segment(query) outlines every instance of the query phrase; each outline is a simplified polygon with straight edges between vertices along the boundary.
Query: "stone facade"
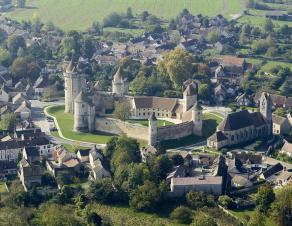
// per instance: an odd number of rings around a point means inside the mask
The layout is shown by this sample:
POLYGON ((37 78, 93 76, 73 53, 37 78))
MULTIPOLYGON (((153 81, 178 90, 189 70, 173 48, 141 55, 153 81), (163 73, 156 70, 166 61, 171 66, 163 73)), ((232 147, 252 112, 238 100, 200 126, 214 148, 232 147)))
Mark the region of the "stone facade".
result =
POLYGON ((157 142, 170 139, 178 139, 193 134, 201 136, 202 132, 202 110, 197 101, 198 83, 191 83, 187 85, 183 95, 183 99, 145 96, 127 96, 128 90, 128 82, 122 76, 120 67, 114 76, 112 83, 112 92, 103 91, 98 81, 94 86, 89 82, 85 83, 83 76, 78 71, 76 65, 72 60, 64 73, 65 83, 65 112, 69 112, 74 113, 74 131, 79 132, 91 132, 96 130, 119 135, 125 133, 131 137, 143 140, 148 140, 150 145, 155 145, 157 142), (124 122, 119 120, 97 117, 95 116, 104 116, 109 113, 113 112, 114 108, 117 103, 127 104, 131 109, 131 118, 147 119, 153 114, 155 118, 170 119, 175 121, 179 124, 157 128, 156 120, 149 120, 149 128, 142 126, 124 122))
POLYGON ((272 133, 272 106, 271 99, 269 95, 263 92, 260 103, 260 112, 256 112, 250 113, 246 110, 233 113, 229 114, 220 124, 217 128, 217 132, 207 139, 207 145, 212 148, 219 149, 221 148, 244 143, 258 138, 264 138, 269 137, 272 133))

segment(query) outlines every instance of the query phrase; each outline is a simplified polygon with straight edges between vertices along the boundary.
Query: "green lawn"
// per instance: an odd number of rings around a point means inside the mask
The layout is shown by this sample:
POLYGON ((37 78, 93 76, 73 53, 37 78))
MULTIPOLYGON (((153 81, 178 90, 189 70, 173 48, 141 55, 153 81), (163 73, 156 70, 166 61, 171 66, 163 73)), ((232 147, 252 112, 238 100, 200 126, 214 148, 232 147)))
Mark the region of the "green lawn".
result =
POLYGON ((216 130, 216 128, 218 125, 223 119, 222 115, 218 114, 220 113, 213 112, 209 112, 211 113, 206 113, 204 114, 203 127, 203 137, 207 138, 213 134, 216 130))
MULTIPOLYGON (((100 204, 92 204, 89 208, 93 211, 102 216, 102 218, 109 219, 109 220, 112 224, 113 225, 119 225, 152 226, 164 225, 167 226, 181 226, 181 224, 179 224, 173 221, 168 218, 159 216, 155 214, 149 214, 141 212, 136 212, 128 207, 112 206, 100 204)), ((163 211, 163 208, 161 208, 160 211, 163 211)))
POLYGON ((70 139, 87 142, 102 144, 106 143, 112 136, 110 135, 95 134, 87 133, 81 133, 73 132, 73 115, 68 113, 64 113, 64 106, 55 106, 48 108, 47 112, 51 115, 53 115, 57 120, 62 132, 63 136, 70 139))
MULTIPOLYGON (((148 126, 148 119, 131 119, 126 121, 129 121, 127 122, 134 123, 141 124, 141 125, 149 127, 148 126)), ((174 125, 174 123, 164 120, 157 120, 157 126, 160 127, 170 125, 174 125)))
MULTIPOLYGON (((229 211, 233 214, 237 217, 238 217, 238 219, 242 221, 242 224, 243 222, 245 226, 248 222, 250 218, 255 211, 255 210, 252 209, 252 210, 233 211, 231 210, 229 211)), ((273 226, 277 225, 271 218, 267 217, 265 219, 265 225, 268 226, 273 226)))
POLYGON ((8 192, 7 191, 5 185, 4 181, 3 183, 2 181, 0 184, 0 194, 8 192))
POLYGON ((185 8, 194 14, 201 14, 211 16, 221 14, 229 18, 231 14, 238 14, 242 9, 242 5, 240 4, 240 0, 85 0, 26 0, 28 8, 14 10, 5 14, 5 16, 19 21, 26 20, 31 20, 36 17, 38 17, 43 21, 51 21, 61 28, 68 31, 73 29, 80 30, 84 30, 90 26, 93 21, 102 21, 104 17, 113 12, 126 12, 127 7, 131 7, 134 15, 139 14, 146 10, 157 16, 165 19, 174 18, 185 8))
POLYGON ((272 68, 279 65, 280 66, 285 67, 289 67, 291 71, 292 69, 292 63, 285 62, 269 61, 261 68, 261 70, 267 72, 265 71, 269 71, 272 68))
MULTIPOLYGON (((267 12, 266 10, 262 10, 248 9, 248 15, 246 14, 242 16, 242 17, 237 20, 239 23, 244 24, 248 23, 253 25, 262 26, 264 23, 266 19, 265 16, 267 12)), ((285 21, 273 20, 273 23, 276 25, 283 26, 281 25, 287 24, 288 26, 292 26, 292 22, 290 21, 285 21)))

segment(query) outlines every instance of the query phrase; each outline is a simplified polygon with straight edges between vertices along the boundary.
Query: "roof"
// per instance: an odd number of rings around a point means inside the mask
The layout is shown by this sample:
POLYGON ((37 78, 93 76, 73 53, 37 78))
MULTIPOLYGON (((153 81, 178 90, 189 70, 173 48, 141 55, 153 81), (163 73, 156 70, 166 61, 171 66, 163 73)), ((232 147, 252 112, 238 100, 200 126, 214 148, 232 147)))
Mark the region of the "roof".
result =
POLYGON ((222 177, 220 176, 214 176, 216 177, 210 176, 205 176, 203 177, 199 176, 197 177, 182 177, 172 178, 172 184, 175 185, 187 186, 188 185, 205 184, 213 185, 217 184, 218 185, 222 184, 222 177))
POLYGON ((272 118, 273 123, 280 125, 281 125, 288 119, 284 117, 282 117, 274 114, 273 113, 272 118))
POLYGON ((78 150, 78 151, 81 157, 82 156, 89 156, 90 149, 87 149, 83 150, 82 149, 78 150))
POLYGON ((244 58, 240 58, 235 56, 226 55, 222 57, 221 63, 226 66, 226 65, 230 65, 243 66, 245 62, 245 59, 244 58))
POLYGON ((240 161, 243 164, 261 164, 262 162, 262 156, 258 154, 242 152, 240 153, 235 153, 235 159, 240 161))
POLYGON ((266 179, 275 174, 283 170, 283 166, 279 163, 278 163, 275 165, 271 166, 265 171, 263 173, 264 178, 266 179))
POLYGON ((77 71, 77 64, 78 63, 74 62, 73 57, 72 58, 66 69, 66 73, 76 73, 77 71))
POLYGON ((116 82, 122 82, 123 78, 121 72, 121 67, 119 67, 113 78, 113 81, 116 82))
POLYGON ((222 131, 229 131, 236 130, 250 126, 253 124, 253 120, 252 122, 249 112, 246 110, 242 110, 244 111, 240 111, 229 114, 227 116, 220 124, 218 128, 222 131))
POLYGON ((38 156, 40 155, 39 150, 37 147, 25 147, 25 151, 27 155, 27 157, 31 157, 38 156))
POLYGON ((172 178, 179 177, 185 177, 186 175, 186 166, 182 165, 178 165, 180 166, 176 166, 175 169, 175 170, 168 174, 167 178, 168 180, 172 178))
POLYGON ((35 83, 34 88, 45 88, 49 86, 50 85, 48 77, 45 75, 40 75, 38 79, 37 79, 35 83))
POLYGON ((24 109, 30 109, 30 106, 28 102, 27 101, 23 101, 21 105, 13 112, 18 113, 22 112, 24 109))
POLYGON ((291 153, 292 155, 292 143, 290 143, 287 141, 286 140, 281 150, 282 152, 291 153))
POLYGON ((79 165, 79 161, 76 159, 71 159, 63 163, 63 165, 69 168, 73 168, 79 165))
POLYGON ((82 103, 86 102, 84 103, 89 103, 91 102, 89 98, 85 92, 81 91, 77 96, 74 101, 78 103, 82 103))
POLYGON ((173 111, 174 107, 176 106, 177 100, 176 98, 172 98, 154 97, 148 96, 142 97, 144 96, 140 96, 138 97, 134 97, 134 102, 137 109, 145 108, 148 109, 159 109, 164 110, 173 111))
POLYGON ((208 138, 209 140, 217 142, 220 142, 224 140, 227 140, 227 137, 222 133, 224 132, 218 131, 216 132, 211 136, 208 138))
POLYGON ((13 99, 13 103, 16 101, 21 99, 25 100, 29 99, 22 93, 19 93, 15 95, 12 99, 13 99))
POLYGON ((186 96, 193 96, 197 94, 197 89, 195 88, 193 83, 192 83, 188 85, 185 90, 184 93, 186 96))

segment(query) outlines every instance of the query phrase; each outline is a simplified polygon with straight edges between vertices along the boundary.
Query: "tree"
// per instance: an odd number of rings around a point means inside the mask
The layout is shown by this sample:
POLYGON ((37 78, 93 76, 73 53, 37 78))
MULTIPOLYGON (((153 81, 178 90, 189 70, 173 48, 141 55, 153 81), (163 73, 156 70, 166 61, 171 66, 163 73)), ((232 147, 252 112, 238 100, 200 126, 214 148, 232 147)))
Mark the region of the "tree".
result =
POLYGON ((100 215, 99 215, 95 212, 90 212, 87 216, 87 222, 89 226, 101 226, 102 224, 102 219, 100 215))
POLYGON ((232 199, 228 196, 226 195, 222 195, 224 196, 220 196, 218 200, 220 204, 224 207, 229 208, 227 209, 232 209, 234 207, 234 203, 232 199))
POLYGON ((179 88, 182 87, 184 81, 190 78, 191 78, 193 70, 193 64, 194 60, 191 54, 181 49, 177 48, 173 50, 166 54, 163 60, 159 62, 158 67, 158 71, 163 75, 170 78, 175 88, 179 88))
POLYGON ((11 58, 10 54, 6 49, 0 48, 0 64, 7 67, 8 66, 9 66, 11 62, 11 58))
POLYGON ((148 181, 145 181, 144 185, 140 186, 136 189, 131 192, 130 195, 130 201, 129 201, 131 208, 132 208, 139 211, 151 212, 155 210, 161 198, 161 194, 159 190, 156 185, 152 182, 148 181))
POLYGON ((266 218, 263 213, 260 212, 256 210, 252 215, 250 220, 249 221, 247 225, 250 226, 265 226, 266 224, 265 225, 266 218))
POLYGON ((269 33, 273 31, 274 27, 274 25, 271 19, 266 19, 264 23, 264 26, 263 26, 266 33, 269 33))
POLYGON ((126 15, 128 19, 132 19, 133 17, 132 9, 133 8, 129 7, 127 9, 126 15))
POLYGON ((114 12, 110 14, 103 19, 103 26, 106 27, 117 27, 117 26, 120 22, 122 18, 121 15, 115 12, 114 12))
POLYGON ((11 130, 15 129, 15 128, 17 124, 17 118, 15 114, 11 113, 7 113, 2 116, 2 120, 0 122, 0 129, 3 130, 11 130))
POLYGON ((212 31, 208 33, 207 39, 209 42, 214 44, 215 43, 219 40, 220 36, 218 31, 216 30, 212 30, 212 31))
POLYGON ((273 189, 270 185, 262 185, 258 190, 258 191, 256 195, 256 199, 257 209, 261 212, 266 213, 269 209, 271 204, 275 199, 275 195, 273 189))
POLYGON ((40 210, 39 223, 40 225, 49 226, 80 226, 81 224, 72 212, 72 206, 63 206, 55 204, 50 204, 43 206, 44 207, 40 210))
POLYGON ((81 54, 85 57, 89 59, 91 59, 96 50, 93 40, 92 36, 87 35, 86 37, 85 35, 82 41, 81 48, 81 54))
POLYGON ((101 179, 103 180, 96 181, 90 184, 88 191, 88 194, 89 198, 101 203, 109 203, 113 202, 115 190, 110 179, 101 179))
POLYGON ((149 15, 148 11, 143 11, 141 15, 141 19, 143 22, 146 21, 149 15))
POLYGON ((13 35, 9 37, 7 42, 7 46, 10 53, 13 58, 15 58, 17 55, 17 51, 18 53, 19 48, 26 49, 26 44, 24 38, 21 36, 13 35))
POLYGON ((129 119, 131 115, 131 109, 129 105, 124 103, 117 103, 115 107, 114 113, 115 117, 123 121, 125 121, 129 119))
POLYGON ((210 100, 211 93, 210 88, 208 84, 202 84, 199 86, 198 95, 199 93, 199 98, 206 101, 210 100))
POLYGON ((193 223, 190 225, 195 226, 217 226, 217 225, 216 221, 212 217, 201 211, 200 211, 196 213, 195 212, 194 220, 193 218, 193 223))
POLYGON ((186 195, 186 199, 188 204, 191 208, 196 209, 201 208, 205 206, 210 207, 214 205, 214 200, 213 196, 208 196, 200 192, 190 192, 186 195))
POLYGON ((191 211, 188 207, 180 206, 176 208, 171 212, 170 217, 171 219, 175 220, 179 223, 184 224, 190 224, 192 220, 192 209, 191 211))
POLYGON ((282 226, 291 225, 292 223, 291 203, 292 201, 292 184, 288 184, 277 192, 276 199, 274 203, 272 205, 272 216, 275 222, 279 224, 278 225, 282 226))
POLYGON ((152 166, 150 167, 153 171, 153 174, 157 176, 158 180, 162 180, 166 179, 168 173, 172 170, 173 166, 172 162, 168 157, 167 155, 161 155, 157 157, 149 163, 152 166))

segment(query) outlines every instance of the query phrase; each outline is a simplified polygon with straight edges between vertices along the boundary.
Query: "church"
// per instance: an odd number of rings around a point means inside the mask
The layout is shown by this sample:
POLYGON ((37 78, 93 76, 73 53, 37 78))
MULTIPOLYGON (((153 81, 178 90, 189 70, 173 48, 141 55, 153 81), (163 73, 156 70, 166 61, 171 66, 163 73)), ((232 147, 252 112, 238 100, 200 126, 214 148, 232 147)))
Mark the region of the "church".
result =
POLYGON ((155 146, 158 140, 171 139, 175 139, 194 134, 195 135, 201 136, 202 132, 202 109, 198 103, 197 97, 198 93, 198 84, 194 82, 189 83, 186 87, 182 99, 176 98, 169 98, 150 96, 132 96, 128 94, 129 86, 129 82, 122 75, 120 67, 113 77, 112 84, 112 92, 101 90, 98 80, 94 85, 86 81, 85 76, 78 68, 77 64, 72 59, 64 71, 65 93, 65 112, 74 114, 74 125, 73 130, 77 132, 92 132, 98 129, 96 120, 100 117, 105 117, 115 110, 116 103, 123 103, 129 105, 131 112, 131 118, 136 119, 149 119, 149 126, 156 124, 151 122, 155 118, 168 119, 176 123, 175 125, 156 128, 155 140, 150 141, 151 134, 154 130, 148 130, 149 134, 144 135, 149 137, 148 142, 155 146))
POLYGON ((245 110, 240 111, 229 114, 222 122, 218 125, 217 130, 213 135, 208 138, 207 142, 207 146, 218 150, 222 148, 245 143, 252 140, 257 139, 266 138, 272 135, 272 103, 271 96, 267 93, 263 92, 260 101, 259 112, 254 112, 250 113, 249 111, 245 110))

